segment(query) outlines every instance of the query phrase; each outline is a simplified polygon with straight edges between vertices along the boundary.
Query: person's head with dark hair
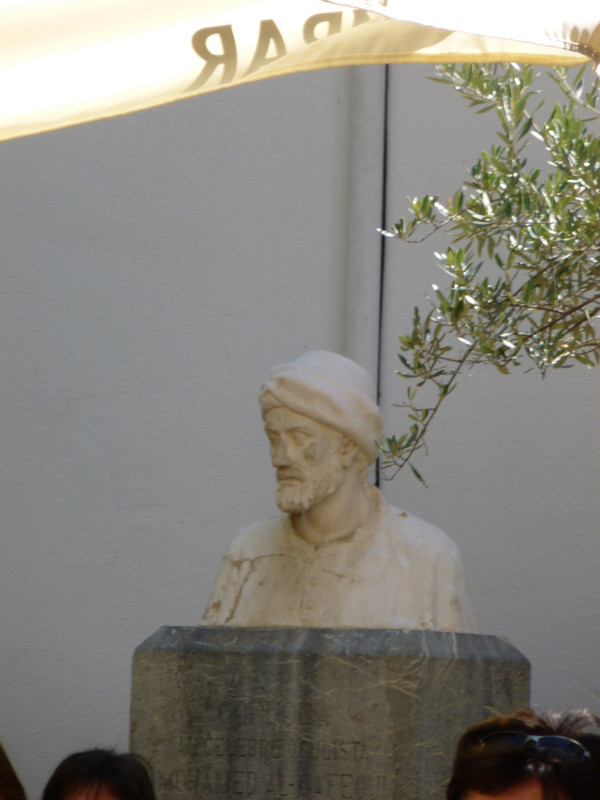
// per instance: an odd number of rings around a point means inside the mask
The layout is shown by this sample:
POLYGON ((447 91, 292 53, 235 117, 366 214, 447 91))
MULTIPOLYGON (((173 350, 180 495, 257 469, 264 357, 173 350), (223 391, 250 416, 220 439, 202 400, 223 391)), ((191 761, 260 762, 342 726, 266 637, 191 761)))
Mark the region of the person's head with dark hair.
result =
POLYGON ((56 768, 48 781, 42 795, 42 800, 155 800, 154 791, 146 762, 138 755, 129 753, 117 754, 111 750, 97 748, 91 750, 75 753, 65 758, 56 768))
POLYGON ((3 747, 0 744, 0 800, 26 800, 26 795, 22 785, 3 747))
POLYGON ((511 715, 492 717, 469 728, 462 736, 457 745, 452 774, 447 790, 447 800, 600 800, 600 734, 589 729, 600 728, 600 720, 588 711, 581 711, 537 713, 529 709, 523 709, 511 715))

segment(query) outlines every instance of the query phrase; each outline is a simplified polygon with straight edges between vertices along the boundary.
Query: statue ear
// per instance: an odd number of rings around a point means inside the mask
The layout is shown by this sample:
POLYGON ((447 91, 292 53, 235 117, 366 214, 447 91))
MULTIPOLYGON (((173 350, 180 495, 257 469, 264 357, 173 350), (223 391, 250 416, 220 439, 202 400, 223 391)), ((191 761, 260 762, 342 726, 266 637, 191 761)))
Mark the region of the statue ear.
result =
POLYGON ((344 437, 340 454, 340 459, 343 467, 348 467, 355 461, 360 450, 359 446, 349 438, 344 437))

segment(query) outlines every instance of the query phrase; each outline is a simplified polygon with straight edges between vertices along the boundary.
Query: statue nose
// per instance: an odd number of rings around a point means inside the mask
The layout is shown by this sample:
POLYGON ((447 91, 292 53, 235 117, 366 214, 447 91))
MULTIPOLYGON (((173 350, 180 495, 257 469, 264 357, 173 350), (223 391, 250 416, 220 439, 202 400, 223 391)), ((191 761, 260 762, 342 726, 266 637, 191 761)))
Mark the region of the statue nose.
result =
POLYGON ((291 462, 288 446, 286 442, 280 437, 275 445, 273 445, 271 453, 271 459, 274 466, 277 467, 289 466, 291 462))

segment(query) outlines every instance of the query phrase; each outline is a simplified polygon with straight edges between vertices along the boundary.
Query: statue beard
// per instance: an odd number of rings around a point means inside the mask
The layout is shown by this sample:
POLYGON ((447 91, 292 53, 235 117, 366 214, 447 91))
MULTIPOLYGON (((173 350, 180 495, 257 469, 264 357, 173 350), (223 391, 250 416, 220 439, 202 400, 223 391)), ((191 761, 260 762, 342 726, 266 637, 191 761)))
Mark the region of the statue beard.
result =
POLYGON ((290 514, 298 514, 303 513, 335 493, 344 480, 344 469, 337 458, 332 458, 327 464, 309 467, 304 470, 294 467, 287 467, 278 469, 278 483, 276 495, 276 504, 282 512, 290 514), (292 479, 289 483, 285 478, 292 479))

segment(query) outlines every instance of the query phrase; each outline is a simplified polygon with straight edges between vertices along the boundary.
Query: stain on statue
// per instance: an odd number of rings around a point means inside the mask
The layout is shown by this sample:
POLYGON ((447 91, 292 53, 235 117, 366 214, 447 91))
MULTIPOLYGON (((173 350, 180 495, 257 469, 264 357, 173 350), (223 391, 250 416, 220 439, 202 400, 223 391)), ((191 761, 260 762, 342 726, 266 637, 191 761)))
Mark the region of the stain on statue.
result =
POLYGON ((377 456, 383 428, 371 378, 359 364, 332 352, 314 351, 273 369, 263 384, 259 399, 277 482, 276 502, 282 514, 244 528, 234 539, 226 553, 202 625, 401 628, 473 632, 474 624, 457 548, 443 531, 388 503, 369 479, 369 468, 377 456))

